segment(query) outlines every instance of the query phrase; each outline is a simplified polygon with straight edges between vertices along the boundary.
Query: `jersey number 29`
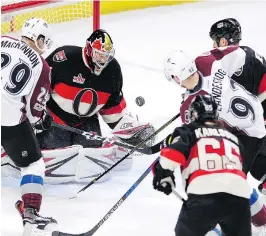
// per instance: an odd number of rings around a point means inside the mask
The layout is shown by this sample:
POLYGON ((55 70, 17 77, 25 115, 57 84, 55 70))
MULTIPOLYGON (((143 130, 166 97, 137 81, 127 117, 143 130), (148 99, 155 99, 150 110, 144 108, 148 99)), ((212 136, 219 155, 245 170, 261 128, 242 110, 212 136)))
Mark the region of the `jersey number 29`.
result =
MULTIPOLYGON (((31 77, 31 70, 28 64, 22 60, 20 58, 20 62, 14 65, 12 69, 10 70, 9 79, 9 83, 7 83, 4 87, 4 88, 8 93, 13 95, 17 95, 21 92, 28 82, 31 77)), ((9 54, 5 53, 1 53, 1 70, 2 70, 8 66, 11 62, 11 57, 9 54)))

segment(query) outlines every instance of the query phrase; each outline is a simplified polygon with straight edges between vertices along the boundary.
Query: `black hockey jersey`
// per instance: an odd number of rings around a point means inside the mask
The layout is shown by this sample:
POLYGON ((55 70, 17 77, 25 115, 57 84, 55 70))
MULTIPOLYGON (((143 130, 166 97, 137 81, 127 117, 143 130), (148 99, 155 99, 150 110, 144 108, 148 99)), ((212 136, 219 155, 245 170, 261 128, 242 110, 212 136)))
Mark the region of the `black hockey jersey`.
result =
POLYGON ((243 65, 232 75, 232 79, 233 79, 240 84, 246 88, 247 90, 255 95, 259 95, 262 88, 260 88, 263 78, 266 80, 264 77, 266 74, 266 62, 263 56, 262 56, 258 54, 252 49, 246 46, 240 46, 240 48, 244 50, 245 53, 245 57, 243 61, 243 65))
POLYGON ((123 79, 120 66, 116 59, 113 59, 102 72, 98 77, 92 73, 88 65, 87 57, 84 48, 76 46, 64 46, 58 48, 47 57, 46 60, 51 68, 52 70, 52 77, 51 81, 52 89, 51 97, 47 104, 47 106, 54 118, 56 122, 63 124, 74 125, 82 122, 93 116, 99 112, 102 116, 105 122, 111 126, 122 118, 122 112, 126 107, 126 103, 123 97, 122 90, 123 79))
POLYGON ((266 62, 263 56, 262 56, 257 53, 252 49, 246 46, 240 46, 240 50, 241 49, 246 53, 244 54, 243 55, 243 59, 241 62, 240 66, 231 77, 237 82, 241 85, 245 87, 245 89, 252 93, 253 94, 259 96, 260 99, 264 110, 264 119, 266 119, 266 62))
POLYGON ((250 192, 248 184, 246 180, 246 176, 242 170, 242 157, 241 159, 242 148, 237 137, 218 124, 220 123, 209 125, 204 124, 202 123, 194 122, 175 129, 172 135, 169 139, 171 144, 162 148, 160 154, 160 163, 163 168, 174 170, 170 163, 174 166, 178 164, 181 165, 182 178, 187 182, 187 193, 198 194, 208 194, 220 192, 224 192, 242 197, 249 198, 250 192))

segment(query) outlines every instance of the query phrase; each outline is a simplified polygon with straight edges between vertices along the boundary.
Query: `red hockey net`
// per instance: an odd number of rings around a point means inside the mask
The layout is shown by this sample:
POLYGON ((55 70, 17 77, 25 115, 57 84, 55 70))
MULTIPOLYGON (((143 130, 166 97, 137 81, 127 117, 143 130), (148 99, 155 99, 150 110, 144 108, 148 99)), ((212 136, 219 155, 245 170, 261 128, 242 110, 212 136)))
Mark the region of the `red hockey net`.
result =
POLYGON ((76 0, 72 1, 66 0, 1 0, 1 34, 6 34, 20 30, 24 22, 31 17, 35 17, 42 18, 48 22, 49 24, 65 22, 81 19, 92 18, 93 20, 93 28, 94 30, 99 28, 100 20, 100 4, 99 0, 76 0))

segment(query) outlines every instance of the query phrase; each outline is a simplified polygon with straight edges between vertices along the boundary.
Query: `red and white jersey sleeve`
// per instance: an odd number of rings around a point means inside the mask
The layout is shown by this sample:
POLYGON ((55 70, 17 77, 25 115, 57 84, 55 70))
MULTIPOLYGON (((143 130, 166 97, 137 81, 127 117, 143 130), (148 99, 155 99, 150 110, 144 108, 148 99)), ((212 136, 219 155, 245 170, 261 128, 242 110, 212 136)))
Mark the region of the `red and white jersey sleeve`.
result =
POLYGON ((37 122, 43 114, 43 110, 45 109, 46 103, 49 97, 50 85, 50 80, 49 76, 50 72, 50 68, 42 57, 35 51, 25 43, 9 37, 2 37, 1 46, 2 51, 1 56, 2 63, 1 73, 2 71, 1 98, 1 126, 14 126, 19 124, 28 118, 31 123, 37 122))
POLYGON ((109 99, 114 101, 109 103, 110 105, 104 107, 108 107, 100 110, 100 113, 103 119, 107 124, 114 123, 118 122, 123 116, 126 112, 127 110, 126 106, 126 102, 124 98, 116 95, 115 96, 114 94, 115 98, 110 97, 112 98, 109 99))
POLYGON ((173 141, 170 146, 162 149, 160 155, 160 163, 163 168, 174 171, 177 165, 181 165, 182 177, 187 184, 187 193, 203 195, 221 192, 224 192, 241 197, 249 198, 250 194, 250 189, 246 179, 246 176, 242 170, 242 163, 241 154, 237 138, 232 134, 223 128, 219 127, 213 127, 200 125, 196 123, 192 123, 189 125, 185 125, 179 129, 180 136, 176 137, 173 137, 173 141))

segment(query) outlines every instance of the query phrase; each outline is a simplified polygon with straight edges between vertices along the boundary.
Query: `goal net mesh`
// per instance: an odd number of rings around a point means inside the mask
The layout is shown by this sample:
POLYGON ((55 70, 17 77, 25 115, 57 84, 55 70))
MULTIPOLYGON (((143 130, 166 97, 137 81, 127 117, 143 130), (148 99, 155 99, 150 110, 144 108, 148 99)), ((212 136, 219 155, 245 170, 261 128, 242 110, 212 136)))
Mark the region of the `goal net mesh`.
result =
POLYGON ((1 12, 2 10, 1 19, 1 34, 7 34, 10 32, 17 31, 21 29, 24 22, 28 19, 33 17, 42 18, 50 24, 65 22, 74 20, 78 19, 89 18, 93 16, 93 0, 82 0, 71 1, 67 0, 59 1, 50 0, 46 1, 26 0, 22 1, 18 0, 1 0, 1 12))

